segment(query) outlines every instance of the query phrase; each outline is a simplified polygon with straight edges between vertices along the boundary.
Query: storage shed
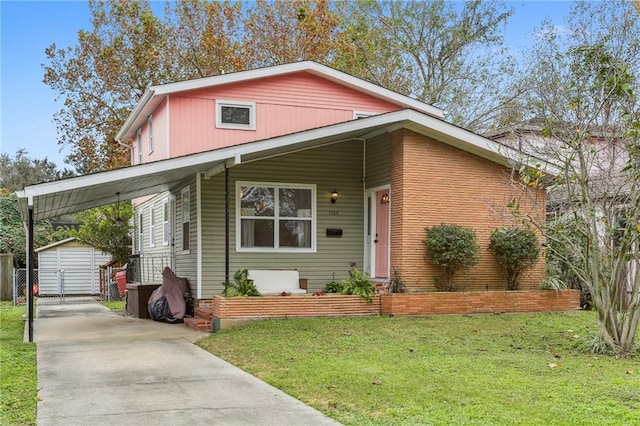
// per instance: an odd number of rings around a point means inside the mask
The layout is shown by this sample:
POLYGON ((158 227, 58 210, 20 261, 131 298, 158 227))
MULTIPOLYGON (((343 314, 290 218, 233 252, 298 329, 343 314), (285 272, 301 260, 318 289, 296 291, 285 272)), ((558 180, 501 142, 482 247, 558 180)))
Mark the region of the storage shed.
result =
POLYGON ((43 296, 52 295, 91 295, 100 293, 99 272, 99 266, 110 261, 112 256, 90 245, 82 243, 74 238, 69 238, 40 248, 36 250, 38 256, 39 294, 43 296))

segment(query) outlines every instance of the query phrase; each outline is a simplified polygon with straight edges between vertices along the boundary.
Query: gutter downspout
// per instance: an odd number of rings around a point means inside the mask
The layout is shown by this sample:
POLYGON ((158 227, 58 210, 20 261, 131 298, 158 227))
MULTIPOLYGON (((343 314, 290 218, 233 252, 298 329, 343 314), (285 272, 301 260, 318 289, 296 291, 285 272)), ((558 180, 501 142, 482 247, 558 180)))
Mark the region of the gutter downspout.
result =
POLYGON ((132 157, 133 153, 133 147, 130 145, 121 141, 122 140, 118 137, 115 138, 115 139, 118 144, 128 149, 130 157, 130 164, 133 164, 134 160, 132 157))

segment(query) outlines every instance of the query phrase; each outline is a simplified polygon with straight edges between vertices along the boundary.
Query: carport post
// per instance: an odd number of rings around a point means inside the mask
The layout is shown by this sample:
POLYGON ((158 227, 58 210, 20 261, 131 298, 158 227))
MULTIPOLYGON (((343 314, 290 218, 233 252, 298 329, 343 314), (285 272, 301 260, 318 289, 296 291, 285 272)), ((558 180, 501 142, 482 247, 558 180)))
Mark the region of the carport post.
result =
POLYGON ((28 341, 33 343, 34 299, 33 291, 34 287, 34 238, 33 233, 34 229, 33 218, 33 207, 29 206, 28 212, 27 231, 27 277, 28 287, 27 291, 28 309, 28 341))
POLYGON ((229 170, 225 161, 225 283, 229 281, 229 170))

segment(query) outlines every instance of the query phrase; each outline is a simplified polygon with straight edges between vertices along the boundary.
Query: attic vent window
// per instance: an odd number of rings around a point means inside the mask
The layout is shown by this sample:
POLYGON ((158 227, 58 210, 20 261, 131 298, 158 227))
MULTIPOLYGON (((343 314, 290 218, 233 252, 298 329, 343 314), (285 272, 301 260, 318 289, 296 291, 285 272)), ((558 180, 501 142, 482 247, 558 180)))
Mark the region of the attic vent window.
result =
POLYGON ((220 101, 216 101, 216 127, 221 128, 251 130, 255 130, 255 103, 251 102, 225 101, 220 101))

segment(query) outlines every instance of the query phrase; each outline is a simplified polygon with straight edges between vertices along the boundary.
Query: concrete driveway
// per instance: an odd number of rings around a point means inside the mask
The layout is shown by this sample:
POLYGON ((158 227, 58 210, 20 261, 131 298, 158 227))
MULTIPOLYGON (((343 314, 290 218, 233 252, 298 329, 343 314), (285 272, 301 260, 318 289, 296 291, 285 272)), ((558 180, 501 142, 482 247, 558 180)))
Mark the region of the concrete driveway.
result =
POLYGON ((334 421, 292 397, 199 348, 192 343, 206 335, 187 329, 183 324, 168 324, 118 315, 89 298, 67 298, 62 302, 58 299, 37 299, 34 339, 37 344, 38 384, 38 425, 256 425, 337 425, 334 421))

